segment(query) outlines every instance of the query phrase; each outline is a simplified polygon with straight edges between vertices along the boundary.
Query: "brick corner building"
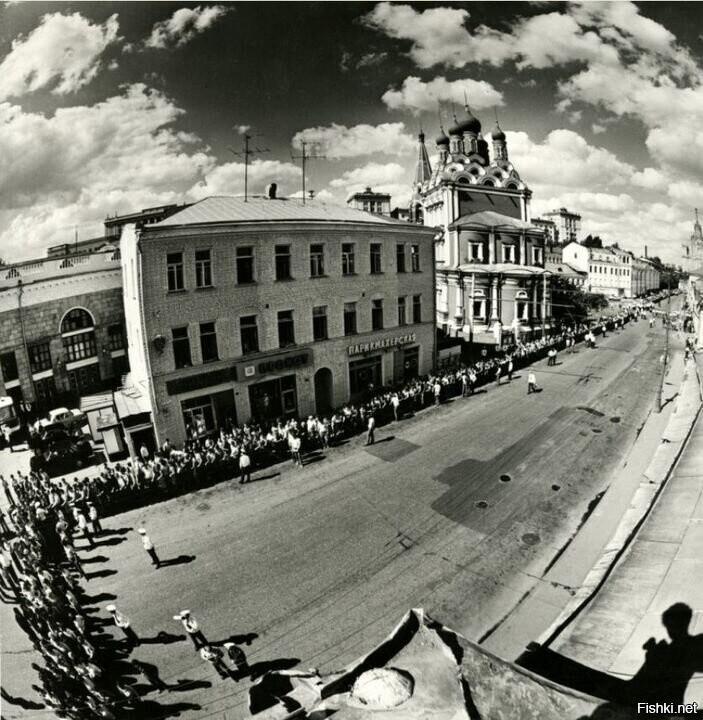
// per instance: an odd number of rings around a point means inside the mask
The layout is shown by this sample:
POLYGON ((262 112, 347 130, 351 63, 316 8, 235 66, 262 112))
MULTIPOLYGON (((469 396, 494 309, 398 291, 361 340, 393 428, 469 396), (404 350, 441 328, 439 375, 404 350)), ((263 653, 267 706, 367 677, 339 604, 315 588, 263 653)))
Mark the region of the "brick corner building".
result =
POLYGON ((434 230, 347 207, 282 198, 211 197, 139 232, 129 226, 123 234, 121 244, 132 383, 148 399, 157 441, 183 442, 192 428, 209 431, 226 425, 326 412, 364 394, 369 389, 428 372, 433 367, 435 340, 434 230))

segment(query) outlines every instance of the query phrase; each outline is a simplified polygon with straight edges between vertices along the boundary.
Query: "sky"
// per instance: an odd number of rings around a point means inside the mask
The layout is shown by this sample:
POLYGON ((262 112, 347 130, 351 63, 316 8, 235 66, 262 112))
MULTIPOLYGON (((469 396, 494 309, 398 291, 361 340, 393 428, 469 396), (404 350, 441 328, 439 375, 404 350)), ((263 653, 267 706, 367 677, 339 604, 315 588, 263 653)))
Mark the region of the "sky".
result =
POLYGON ((245 132, 262 152, 251 157, 249 191, 261 194, 272 180, 288 196, 301 192, 300 148, 303 140, 320 158, 307 164, 307 188, 316 190, 318 200, 343 203, 349 194, 367 186, 392 194, 393 206, 409 202, 420 127, 426 132, 429 157, 435 158, 440 116, 446 129, 463 110, 464 94, 488 137, 498 117, 507 137, 510 160, 532 191, 532 216, 562 206, 582 215, 582 234, 596 234, 631 250, 679 263, 682 244, 692 232, 693 207, 703 207, 703 3, 605 2, 344 3, 0 2, 0 255, 7 263, 44 255, 48 246, 100 236, 104 217, 168 203, 192 202, 213 194, 242 194, 244 177, 241 153, 245 132))

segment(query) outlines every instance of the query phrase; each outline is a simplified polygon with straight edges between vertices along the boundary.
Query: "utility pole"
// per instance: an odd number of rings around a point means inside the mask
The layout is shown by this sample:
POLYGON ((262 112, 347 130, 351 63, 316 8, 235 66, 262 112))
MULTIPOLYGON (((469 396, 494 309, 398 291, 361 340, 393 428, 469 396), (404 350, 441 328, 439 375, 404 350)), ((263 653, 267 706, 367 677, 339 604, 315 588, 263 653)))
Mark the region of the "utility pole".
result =
POLYGON ((662 365, 662 369, 659 386, 657 401, 657 412, 661 413, 663 407, 662 400, 664 381, 668 365, 669 349, 669 335, 670 317, 671 295, 671 271, 668 271, 667 278, 667 288, 668 292, 666 317, 665 324, 665 346, 662 365))
POLYGON ((250 141, 254 137, 246 133, 244 135, 244 148, 240 151, 236 151, 232 148, 229 148, 230 152, 235 156, 244 158, 244 201, 248 202, 248 171, 249 157, 252 155, 265 153, 270 151, 267 148, 261 149, 257 147, 250 148, 250 141))
POLYGON ((301 154, 296 156, 296 155, 291 154, 291 160, 301 160, 302 172, 302 201, 304 205, 306 202, 306 180, 305 173, 307 161, 311 160, 326 159, 326 156, 318 155, 316 153, 310 154, 306 154, 306 148, 309 144, 305 141, 301 141, 301 154))

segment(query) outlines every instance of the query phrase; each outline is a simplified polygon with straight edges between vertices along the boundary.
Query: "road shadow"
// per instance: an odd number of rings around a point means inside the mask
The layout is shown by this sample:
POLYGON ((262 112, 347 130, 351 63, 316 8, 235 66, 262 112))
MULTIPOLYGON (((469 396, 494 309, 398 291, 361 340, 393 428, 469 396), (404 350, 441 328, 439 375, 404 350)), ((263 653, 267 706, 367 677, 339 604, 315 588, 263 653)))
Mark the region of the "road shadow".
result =
POLYGON ((264 475, 258 476, 253 476, 247 484, 254 483, 275 478, 280 476, 280 472, 275 472, 264 475))
MULTIPOLYGON (((615 705, 635 710, 639 703, 655 703, 672 704, 675 709, 684 702, 685 692, 695 673, 703 672, 703 634, 691 635, 689 629, 694 614, 686 603, 674 603, 662 613, 662 623, 670 640, 657 640, 651 636, 642 647, 645 653, 643 664, 631 679, 625 680, 591 668, 549 649, 535 645, 531 646, 516 660, 518 664, 564 686, 595 696, 615 705)), ((606 706, 598 708, 591 718, 607 717, 604 713, 606 706)))
POLYGON ((212 641, 208 644, 212 646, 221 646, 227 643, 233 643, 236 645, 240 645, 244 644, 248 646, 256 639, 259 637, 258 633, 253 632, 251 633, 232 635, 219 641, 212 641))
POLYGON ((44 704, 35 702, 21 697, 10 695, 5 689, 0 687, 0 696, 4 702, 18 707, 25 710, 39 710, 45 708, 44 704))
POLYGON ((82 604, 89 605, 94 605, 100 603, 116 600, 117 596, 111 593, 104 592, 94 595, 83 595, 81 599, 82 604))
POLYGON ((182 554, 176 557, 160 561, 160 568, 179 565, 188 564, 192 562, 196 559, 195 555, 182 554))
POLYGON ((283 658, 274 660, 258 662, 248 666, 248 669, 245 674, 249 676, 253 680, 260 678, 267 673, 282 670, 288 670, 294 667, 300 663, 300 658, 283 658))
POLYGON ((91 580, 95 579, 108 577, 117 574, 117 570, 108 569, 90 573, 86 573, 86 580, 91 580))
POLYGON ((105 562, 109 559, 105 556, 101 555, 97 555, 95 556, 91 556, 82 558, 81 561, 84 564, 88 564, 100 562, 105 562))
POLYGON ((103 528, 102 532, 98 534, 101 537, 108 535, 124 535, 132 531, 133 531, 133 527, 124 527, 115 529, 107 528, 103 528))
POLYGON ((131 716, 143 720, 152 720, 178 716, 182 713, 188 711, 197 711, 201 710, 201 705, 193 703, 181 702, 168 704, 155 701, 142 699, 141 703, 132 712, 131 716))
POLYGON ((169 692, 185 692, 197 689, 204 689, 212 687, 212 682, 205 680, 197 680, 179 679, 169 687, 169 692))
POLYGON ((140 638, 140 644, 170 644, 186 640, 186 635, 182 634, 174 634, 164 631, 160 631, 157 635, 151 638, 140 638))
POLYGON ((95 543, 95 547, 108 546, 114 546, 119 544, 127 540, 127 538, 123 536, 119 536, 121 537, 116 537, 108 538, 104 540, 100 540, 99 542, 95 543))

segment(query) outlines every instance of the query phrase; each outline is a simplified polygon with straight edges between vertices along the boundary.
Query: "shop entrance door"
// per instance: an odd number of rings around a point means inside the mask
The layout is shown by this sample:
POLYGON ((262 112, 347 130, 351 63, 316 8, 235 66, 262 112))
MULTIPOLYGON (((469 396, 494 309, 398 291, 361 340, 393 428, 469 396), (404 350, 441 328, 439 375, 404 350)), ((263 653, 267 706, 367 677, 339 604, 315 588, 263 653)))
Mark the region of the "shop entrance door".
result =
POLYGON ((291 375, 254 384, 249 387, 249 395, 252 418, 257 421, 268 421, 283 417, 292 417, 297 415, 297 392, 295 375, 291 375))

